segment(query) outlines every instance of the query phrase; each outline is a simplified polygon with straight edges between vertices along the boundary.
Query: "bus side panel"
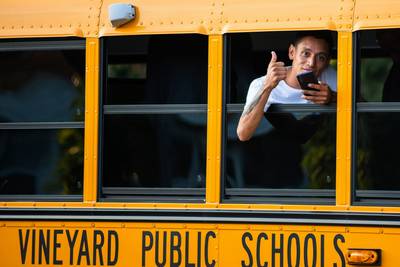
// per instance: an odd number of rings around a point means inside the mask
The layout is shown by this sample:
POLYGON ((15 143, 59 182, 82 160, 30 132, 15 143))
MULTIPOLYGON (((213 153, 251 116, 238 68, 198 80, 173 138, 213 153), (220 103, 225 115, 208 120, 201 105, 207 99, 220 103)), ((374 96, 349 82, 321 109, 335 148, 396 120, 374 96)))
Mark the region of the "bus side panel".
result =
POLYGON ((294 225, 266 225, 178 223, 95 222, 32 222, 7 221, 0 223, 0 266, 39 266, 43 265, 76 266, 224 266, 345 266, 346 251, 350 248, 382 249, 382 266, 398 266, 399 256, 396 245, 400 242, 400 230, 395 228, 294 225))

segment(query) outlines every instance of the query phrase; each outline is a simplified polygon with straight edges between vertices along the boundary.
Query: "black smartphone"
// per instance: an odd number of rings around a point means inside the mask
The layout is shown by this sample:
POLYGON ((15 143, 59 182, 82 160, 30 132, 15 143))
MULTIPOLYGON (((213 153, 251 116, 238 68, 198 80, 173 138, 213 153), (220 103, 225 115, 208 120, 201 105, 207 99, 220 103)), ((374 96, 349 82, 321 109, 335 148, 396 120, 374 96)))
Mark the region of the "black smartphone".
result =
POLYGON ((316 77, 313 72, 303 72, 305 73, 298 74, 297 77, 299 83, 302 89, 318 91, 317 89, 308 87, 308 84, 317 84, 319 83, 317 78, 316 77))

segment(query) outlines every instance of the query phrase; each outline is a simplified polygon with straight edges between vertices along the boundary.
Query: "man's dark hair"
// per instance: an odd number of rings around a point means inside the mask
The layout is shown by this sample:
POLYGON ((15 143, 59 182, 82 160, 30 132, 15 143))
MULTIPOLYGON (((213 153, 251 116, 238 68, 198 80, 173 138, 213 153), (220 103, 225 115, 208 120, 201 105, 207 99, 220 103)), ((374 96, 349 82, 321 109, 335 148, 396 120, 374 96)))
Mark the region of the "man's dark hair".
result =
POLYGON ((328 45, 328 49, 330 54, 333 46, 333 41, 332 32, 327 30, 321 30, 319 31, 299 31, 297 32, 293 42, 293 45, 296 46, 303 38, 308 37, 313 37, 317 39, 321 39, 325 41, 328 45))

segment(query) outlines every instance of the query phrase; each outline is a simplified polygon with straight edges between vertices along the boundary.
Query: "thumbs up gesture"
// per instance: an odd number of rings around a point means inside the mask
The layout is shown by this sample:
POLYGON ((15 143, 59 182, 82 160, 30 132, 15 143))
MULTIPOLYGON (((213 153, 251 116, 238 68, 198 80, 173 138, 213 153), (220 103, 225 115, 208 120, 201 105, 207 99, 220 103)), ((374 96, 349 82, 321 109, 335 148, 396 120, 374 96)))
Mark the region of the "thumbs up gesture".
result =
POLYGON ((277 61, 277 56, 276 54, 273 50, 271 53, 271 59, 268 66, 265 83, 264 84, 264 89, 268 89, 271 90, 275 88, 280 81, 285 79, 287 75, 287 70, 284 64, 284 62, 277 61))

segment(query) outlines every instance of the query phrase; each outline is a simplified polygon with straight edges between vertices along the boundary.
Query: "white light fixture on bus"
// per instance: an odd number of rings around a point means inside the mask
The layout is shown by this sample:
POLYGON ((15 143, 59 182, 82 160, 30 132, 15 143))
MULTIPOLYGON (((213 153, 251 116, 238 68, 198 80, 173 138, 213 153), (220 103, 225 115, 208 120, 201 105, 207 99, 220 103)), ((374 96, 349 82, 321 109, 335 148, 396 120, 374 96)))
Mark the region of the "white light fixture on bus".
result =
POLYGON ((118 27, 134 19, 135 17, 135 8, 134 6, 130 4, 120 3, 114 3, 116 4, 111 4, 108 9, 109 13, 109 19, 113 27, 118 27))

